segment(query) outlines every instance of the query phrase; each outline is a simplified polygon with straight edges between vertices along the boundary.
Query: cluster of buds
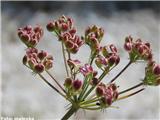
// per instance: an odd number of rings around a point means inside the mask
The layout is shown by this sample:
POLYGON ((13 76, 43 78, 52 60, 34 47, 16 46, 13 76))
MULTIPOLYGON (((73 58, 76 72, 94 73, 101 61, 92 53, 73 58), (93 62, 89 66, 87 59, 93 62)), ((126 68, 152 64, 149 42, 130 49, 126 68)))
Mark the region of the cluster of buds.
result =
POLYGON ((144 81, 143 81, 145 85, 156 86, 160 85, 160 64, 156 64, 153 60, 151 63, 150 61, 145 69, 145 76, 144 81))
POLYGON ((39 26, 34 27, 34 28, 31 26, 26 26, 23 28, 19 28, 18 31, 18 35, 22 42, 28 47, 35 47, 38 43, 43 35, 43 31, 41 27, 39 26))
POLYGON ((97 71, 93 70, 92 66, 88 64, 84 64, 86 65, 80 67, 79 70, 84 76, 86 76, 90 74, 94 74, 92 75, 95 76, 97 75, 97 71))
POLYGON ((71 69, 71 70, 75 69, 79 69, 81 62, 80 61, 76 59, 74 60, 68 59, 67 61, 68 65, 71 69))
POLYGON ((120 62, 120 58, 118 54, 117 49, 112 43, 111 45, 102 47, 101 51, 102 53, 102 55, 98 55, 96 58, 95 62, 98 68, 102 69, 103 70, 110 70, 108 69, 114 65, 116 65, 120 62))
POLYGON ((29 48, 26 50, 26 54, 23 58, 23 64, 27 66, 31 69, 36 73, 41 73, 45 70, 50 70, 48 69, 52 68, 53 62, 53 58, 52 56, 47 54, 47 52, 43 51, 44 50, 39 51, 35 48, 29 48))
POLYGON ((100 106, 104 107, 109 106, 113 103, 112 102, 118 98, 118 94, 117 87, 115 84, 112 84, 106 85, 102 83, 101 83, 97 86, 96 91, 97 98, 98 96, 100 98, 99 101, 100 106))
POLYGON ((146 42, 147 43, 141 41, 143 40, 139 39, 138 39, 134 42, 132 37, 130 36, 128 37, 126 37, 124 47, 126 51, 128 51, 130 58, 130 60, 134 62, 134 61, 139 60, 151 60, 152 58, 152 51, 150 47, 150 43, 146 42))
POLYGON ((74 80, 71 78, 66 78, 64 84, 65 87, 68 92, 68 95, 74 95, 80 92, 83 84, 81 80, 78 79, 74 80))
POLYGON ((66 18, 63 14, 63 16, 58 19, 59 20, 53 21, 48 23, 46 27, 47 27, 47 30, 51 32, 55 32, 57 35, 59 40, 63 42, 68 51, 74 54, 78 52, 79 48, 83 45, 83 42, 77 34, 76 36, 76 30, 73 26, 73 20, 71 18, 67 17, 66 18))
POLYGON ((100 48, 100 43, 102 39, 104 34, 104 30, 102 28, 98 28, 98 27, 94 25, 95 26, 89 27, 87 28, 85 32, 85 43, 89 45, 92 51, 94 51, 98 52, 99 51, 101 47, 100 48))

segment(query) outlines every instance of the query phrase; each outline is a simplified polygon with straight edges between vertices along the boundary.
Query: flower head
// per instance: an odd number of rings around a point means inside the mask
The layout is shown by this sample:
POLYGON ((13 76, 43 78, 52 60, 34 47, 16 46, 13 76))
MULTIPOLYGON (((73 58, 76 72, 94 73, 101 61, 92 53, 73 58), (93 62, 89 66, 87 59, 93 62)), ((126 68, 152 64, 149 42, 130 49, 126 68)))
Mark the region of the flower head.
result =
POLYGON ((99 101, 101 106, 103 107, 104 106, 108 106, 112 104, 112 102, 118 98, 118 94, 117 87, 115 84, 112 84, 106 85, 102 83, 98 85, 96 89, 96 93, 97 97, 100 97, 100 100, 99 101))
POLYGON ((91 73, 94 73, 95 72, 92 67, 92 66, 88 64, 84 64, 86 65, 80 67, 79 69, 81 73, 85 76, 86 76, 91 73))
POLYGON ((46 27, 48 31, 53 32, 55 32, 57 34, 59 41, 63 42, 68 51, 72 53, 73 54, 77 53, 79 49, 83 44, 84 43, 78 35, 76 35, 76 30, 73 25, 73 20, 69 17, 67 17, 63 15, 64 16, 61 16, 58 20, 49 22, 46 27))
POLYGON ((145 77, 143 81, 144 84, 146 85, 155 86, 160 85, 160 64, 156 64, 153 60, 151 63, 150 61, 145 69, 145 77))
POLYGON ((103 70, 107 70, 114 65, 116 65, 120 62, 120 58, 118 54, 117 48, 112 44, 111 45, 102 47, 101 53, 103 54, 101 55, 97 55, 95 62, 98 68, 102 69, 103 70))
POLYGON ((90 46, 90 47, 92 51, 96 51, 100 50, 100 43, 102 39, 104 34, 104 30, 102 28, 98 28, 98 27, 94 25, 95 26, 88 27, 85 32, 85 43, 90 46))
POLYGON ((142 40, 140 39, 138 39, 134 42, 132 37, 131 36, 127 36, 129 37, 126 37, 124 47, 125 50, 128 51, 130 58, 130 60, 134 62, 134 61, 139 60, 151 60, 152 58, 152 51, 150 47, 150 44, 148 43, 142 42, 142 40))
POLYGON ((35 47, 38 43, 43 35, 43 31, 41 27, 39 26, 34 27, 34 28, 31 26, 26 26, 23 28, 19 28, 18 31, 18 35, 22 42, 28 47, 35 47))
POLYGON ((39 51, 35 48, 29 48, 26 50, 26 54, 23 58, 23 64, 28 66, 29 67, 36 73, 41 73, 45 70, 47 70, 51 68, 52 68, 53 64, 53 57, 49 55, 48 54, 47 52, 43 51, 44 50, 39 51))

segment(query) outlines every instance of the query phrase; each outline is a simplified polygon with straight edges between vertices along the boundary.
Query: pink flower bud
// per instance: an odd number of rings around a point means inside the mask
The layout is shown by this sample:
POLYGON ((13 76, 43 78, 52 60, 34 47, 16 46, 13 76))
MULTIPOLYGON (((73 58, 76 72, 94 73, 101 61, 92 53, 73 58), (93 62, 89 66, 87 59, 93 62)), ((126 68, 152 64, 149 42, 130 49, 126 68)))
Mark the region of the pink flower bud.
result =
POLYGON ((74 47, 74 43, 70 40, 66 41, 65 44, 66 48, 71 49, 75 48, 74 47))
POLYGON ((74 44, 74 46, 71 50, 70 48, 70 52, 74 54, 78 52, 79 48, 78 45, 74 44))
POLYGON ((20 37, 21 40, 26 43, 29 42, 30 38, 28 34, 22 34, 20 37))
POLYGON ((67 86, 65 87, 70 88, 72 86, 72 82, 73 82, 72 78, 66 78, 65 81, 64 86, 67 86))
POLYGON ((160 75, 160 64, 156 64, 153 69, 153 73, 156 75, 160 75))
POLYGON ((91 83, 94 87, 95 86, 99 83, 99 79, 94 77, 91 81, 91 83))
POLYGON ((124 45, 124 49, 127 51, 131 51, 132 49, 132 43, 128 42, 127 41, 124 45))
POLYGON ((68 30, 68 25, 65 23, 63 23, 62 26, 62 30, 64 31, 68 30))
POLYGON ((43 66, 44 65, 46 70, 48 70, 53 67, 53 62, 51 60, 47 60, 43 62, 43 66))
POLYGON ((78 80, 74 80, 73 82, 73 86, 72 86, 75 91, 77 91, 81 89, 82 85, 82 81, 81 81, 77 79, 78 80))
POLYGON ((44 65, 39 63, 36 65, 35 64, 34 71, 37 73, 42 73, 44 70, 44 65))
POLYGON ((48 31, 53 32, 55 29, 55 24, 53 22, 49 22, 46 27, 48 31))
POLYGON ((42 51, 37 54, 39 55, 37 55, 40 60, 42 60, 47 56, 47 52, 46 52, 42 50, 42 51))
POLYGON ((110 47, 110 49, 113 53, 117 53, 117 48, 112 44, 108 47, 110 47))
POLYGON ((27 58, 26 54, 23 58, 23 60, 22 60, 24 65, 28 64, 27 63, 27 58))
POLYGON ((138 48, 138 52, 141 54, 145 53, 144 52, 144 48, 141 44, 138 48))
POLYGON ((72 35, 74 35, 76 33, 76 29, 72 28, 74 29, 72 29, 68 32, 72 35))
POLYGON ((104 88, 100 86, 99 85, 96 89, 96 94, 99 98, 100 97, 104 95, 104 88))

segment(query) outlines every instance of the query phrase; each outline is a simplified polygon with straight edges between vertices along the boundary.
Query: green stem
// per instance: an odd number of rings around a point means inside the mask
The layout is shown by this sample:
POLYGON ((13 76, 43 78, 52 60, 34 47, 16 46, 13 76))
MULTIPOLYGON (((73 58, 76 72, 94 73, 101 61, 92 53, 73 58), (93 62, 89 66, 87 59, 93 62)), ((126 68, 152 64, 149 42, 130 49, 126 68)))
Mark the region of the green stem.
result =
POLYGON ((125 99, 138 93, 144 90, 146 88, 143 88, 139 90, 128 95, 123 96, 118 98, 116 101, 120 100, 125 99))
MULTIPOLYGON (((83 99, 84 99, 93 91, 96 86, 92 86, 86 94, 83 99)), ((109 71, 104 71, 99 78, 99 82, 103 79, 108 72, 109 71)))
POLYGON ((56 88, 51 84, 40 74, 38 74, 42 79, 45 83, 46 83, 53 89, 58 93, 65 98, 67 97, 64 95, 56 88))
POLYGON ((140 86, 143 85, 143 82, 140 83, 130 88, 123 91, 119 92, 119 95, 127 92, 140 86))
POLYGON ((70 118, 79 108, 76 108, 72 106, 70 110, 65 114, 61 120, 66 120, 70 118))
POLYGON ((99 100, 100 99, 96 97, 94 98, 93 99, 81 102, 80 105, 87 104, 95 102, 99 100))
POLYGON ((65 53, 64 45, 62 41, 62 50, 64 61, 66 71, 67 75, 68 78, 69 76, 69 74, 67 64, 65 53))
POLYGON ((103 108, 101 107, 96 107, 92 108, 86 107, 81 107, 82 109, 91 110, 99 110, 103 108))
POLYGON ((132 61, 128 61, 130 62, 117 74, 110 82, 111 83, 115 81, 127 68, 131 65, 132 61))
POLYGON ((49 71, 46 70, 47 74, 54 80, 59 87, 60 89, 61 87, 61 89, 65 94, 66 92, 64 89, 59 83, 52 75, 49 71))
POLYGON ((93 107, 98 106, 94 103, 89 103, 91 104, 88 104, 80 106, 81 107, 93 107))

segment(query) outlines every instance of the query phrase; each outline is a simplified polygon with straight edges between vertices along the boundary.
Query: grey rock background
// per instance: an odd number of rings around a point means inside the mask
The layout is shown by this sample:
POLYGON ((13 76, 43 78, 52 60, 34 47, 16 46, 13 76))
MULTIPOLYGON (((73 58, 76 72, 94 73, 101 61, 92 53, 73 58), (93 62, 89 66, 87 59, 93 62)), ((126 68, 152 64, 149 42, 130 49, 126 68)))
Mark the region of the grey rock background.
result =
MULTIPOLYGON (((87 26, 95 24, 104 28, 105 34, 102 44, 107 44, 114 43, 119 48, 121 59, 120 63, 105 79, 106 81, 112 78, 128 61, 128 55, 123 48, 124 39, 127 35, 131 35, 135 38, 141 38, 151 43, 153 50, 155 60, 159 61, 160 49, 159 51, 160 39, 159 35, 160 31, 160 18, 159 14, 160 2, 78 2, 73 2, 2 2, 2 45, 2 76, 1 89, 2 93, 1 104, 1 116, 15 117, 22 116, 26 117, 30 116, 36 119, 44 120, 59 119, 67 112, 65 107, 68 103, 60 96, 41 81, 39 77, 32 75, 32 73, 22 65, 21 61, 24 54, 25 47, 18 38, 16 32, 17 28, 30 24, 31 25, 39 24, 43 26, 44 30, 48 20, 56 19, 63 14, 70 16, 74 19, 75 25, 78 30, 79 35, 82 35, 87 26)), ((113 106, 118 106, 120 109, 109 108, 103 112, 99 111, 87 111, 85 112, 81 110, 71 119, 96 120, 121 119, 152 119, 156 120, 160 119, 159 87, 148 87, 145 91, 132 97, 113 104, 113 106)), ((63 85, 63 79, 65 76, 60 46, 59 43, 53 35, 45 30, 45 33, 43 39, 38 46, 38 48, 46 50, 54 56, 55 64, 52 72, 63 85)), ((131 66, 117 80, 117 84, 120 85, 120 90, 130 87, 140 81, 144 76, 144 71, 145 63, 138 63, 131 66)), ((89 49, 84 45, 76 57, 80 58, 84 64, 87 59, 89 49)))

